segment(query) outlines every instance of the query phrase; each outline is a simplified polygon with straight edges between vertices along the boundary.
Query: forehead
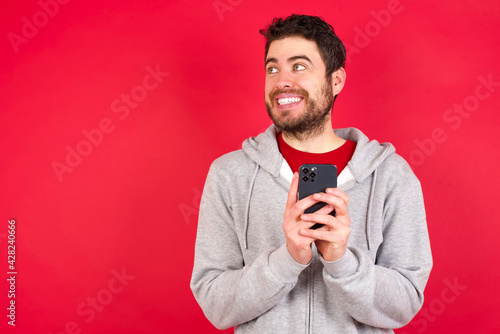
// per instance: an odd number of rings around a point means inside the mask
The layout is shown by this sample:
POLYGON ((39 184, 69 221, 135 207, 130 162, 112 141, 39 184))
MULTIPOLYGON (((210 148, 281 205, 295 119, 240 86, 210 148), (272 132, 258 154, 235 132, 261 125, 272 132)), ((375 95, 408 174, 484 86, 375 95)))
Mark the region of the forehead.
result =
POLYGON ((281 61, 285 61, 290 58, 299 55, 304 55, 308 57, 314 63, 319 62, 323 63, 320 55, 319 50, 315 42, 298 36, 293 36, 273 41, 270 45, 266 59, 267 60, 273 58, 279 62, 281 61))

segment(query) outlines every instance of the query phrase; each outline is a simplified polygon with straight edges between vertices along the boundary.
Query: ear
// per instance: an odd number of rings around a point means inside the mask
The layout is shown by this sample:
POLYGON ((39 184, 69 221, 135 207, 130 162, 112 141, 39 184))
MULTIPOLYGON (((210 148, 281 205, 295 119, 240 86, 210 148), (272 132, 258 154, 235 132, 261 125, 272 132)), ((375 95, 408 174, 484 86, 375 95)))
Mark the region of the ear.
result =
POLYGON ((346 74, 345 69, 341 67, 337 70, 331 74, 332 89, 333 93, 334 96, 339 94, 343 88, 346 80, 346 74))

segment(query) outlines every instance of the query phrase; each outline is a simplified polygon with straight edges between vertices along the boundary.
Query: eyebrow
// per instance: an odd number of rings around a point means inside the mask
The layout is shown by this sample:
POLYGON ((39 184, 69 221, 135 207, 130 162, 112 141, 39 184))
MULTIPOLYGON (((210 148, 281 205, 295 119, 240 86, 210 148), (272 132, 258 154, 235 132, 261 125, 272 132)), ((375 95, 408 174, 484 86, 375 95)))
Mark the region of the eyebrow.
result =
MULTIPOLYGON (((287 61, 288 63, 293 62, 299 59, 303 59, 307 61, 312 64, 312 61, 305 55, 296 55, 298 56, 289 57, 287 61)), ((265 63, 265 65, 266 67, 268 63, 272 62, 276 63, 278 62, 276 58, 272 57, 270 58, 268 58, 265 63)))

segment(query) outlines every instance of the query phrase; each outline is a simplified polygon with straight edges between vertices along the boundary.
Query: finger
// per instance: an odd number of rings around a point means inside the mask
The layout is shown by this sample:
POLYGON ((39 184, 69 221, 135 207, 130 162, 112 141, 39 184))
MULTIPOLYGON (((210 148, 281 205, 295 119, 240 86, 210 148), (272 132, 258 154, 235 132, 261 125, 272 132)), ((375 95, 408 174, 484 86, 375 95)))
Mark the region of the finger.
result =
POLYGON ((314 199, 314 195, 311 195, 298 201, 295 204, 291 209, 289 213, 290 214, 298 217, 299 216, 307 209, 313 205, 319 202, 318 200, 314 199))
POLYGON ((337 188, 327 188, 326 191, 326 193, 339 197, 344 201, 346 205, 347 205, 349 201, 349 197, 346 193, 341 190, 337 188))
POLYGON ((330 214, 334 209, 334 207, 328 204, 327 204, 314 212, 314 213, 328 215, 326 214, 330 214))
POLYGON ((344 199, 338 196, 330 194, 331 193, 318 193, 313 195, 314 199, 318 201, 321 201, 333 206, 334 207, 336 211, 336 215, 343 215, 347 214, 347 202, 344 201, 344 199))
POLYGON ((333 229, 337 229, 341 227, 341 225, 349 227, 351 223, 350 218, 346 211, 346 215, 341 215, 336 213, 335 215, 320 213, 318 209, 318 211, 311 213, 305 213, 300 216, 300 219, 307 221, 313 221, 319 224, 327 225, 328 227, 333 229))
POLYGON ((297 223, 292 226, 290 230, 287 231, 288 236, 296 243, 302 243, 310 245, 311 243, 315 241, 315 239, 301 235, 300 231, 303 230, 307 230, 311 228, 314 224, 314 222, 303 221, 299 220, 297 223))
POLYGON ((304 229, 302 228, 308 229, 314 225, 316 223, 312 220, 299 220, 295 227, 297 229, 304 229))
POLYGON ((336 218, 330 215, 326 214, 311 213, 309 214, 302 214, 300 217, 301 221, 316 223, 326 225, 332 229, 338 229, 339 227, 339 223, 336 218))
POLYGON ((294 205, 297 201, 298 185, 298 174, 296 171, 293 176, 289 191, 288 193, 286 207, 285 206, 284 218, 286 218, 294 205))
POLYGON ((332 243, 336 243, 341 244, 347 241, 350 232, 349 228, 343 226, 339 226, 339 228, 334 230, 335 231, 331 231, 324 229, 317 229, 313 230, 309 229, 301 229, 299 232, 300 235, 309 238, 326 241, 332 243))

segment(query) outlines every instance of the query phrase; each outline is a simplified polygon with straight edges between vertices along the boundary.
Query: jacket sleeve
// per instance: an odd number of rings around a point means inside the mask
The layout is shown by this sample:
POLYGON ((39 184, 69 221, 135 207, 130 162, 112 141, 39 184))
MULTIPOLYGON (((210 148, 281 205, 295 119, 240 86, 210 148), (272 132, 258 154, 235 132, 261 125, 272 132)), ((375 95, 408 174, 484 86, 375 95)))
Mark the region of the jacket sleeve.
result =
POLYGON ((390 191, 384 200, 383 221, 383 240, 377 251, 375 264, 366 252, 356 247, 349 247, 342 258, 333 262, 328 262, 320 257, 324 265, 323 276, 326 283, 335 296, 341 299, 343 307, 353 318, 362 323, 379 328, 398 328, 404 326, 417 314, 423 303, 423 292, 432 267, 432 260, 423 199, 420 183, 413 173, 411 172, 390 191))
POLYGON ((197 301, 212 324, 219 329, 224 329, 244 323, 254 319, 264 313, 278 303, 296 284, 301 271, 307 267, 296 262, 290 255, 285 245, 275 250, 270 249, 258 255, 252 263, 245 263, 242 254, 241 244, 238 238, 232 214, 231 195, 228 182, 231 182, 212 166, 207 178, 201 201, 196 241, 194 266, 191 281, 191 289, 197 301))

